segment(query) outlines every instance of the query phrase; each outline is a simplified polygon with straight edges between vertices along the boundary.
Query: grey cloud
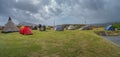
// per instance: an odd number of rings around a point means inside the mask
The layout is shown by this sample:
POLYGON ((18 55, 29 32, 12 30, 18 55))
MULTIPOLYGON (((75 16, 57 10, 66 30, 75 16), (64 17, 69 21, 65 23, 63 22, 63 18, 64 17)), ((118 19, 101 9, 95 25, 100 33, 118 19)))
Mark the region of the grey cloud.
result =
POLYGON ((103 0, 83 0, 81 3, 83 7, 83 8, 92 9, 90 10, 95 10, 104 9, 105 1, 103 0))
POLYGON ((37 13, 39 8, 36 6, 29 3, 18 3, 15 5, 15 9, 16 8, 20 10, 29 11, 33 13, 37 13))
MULTIPOLYGON (((16 0, 0 0, 0 15, 3 17, 13 16, 12 17, 20 22, 26 21, 27 22, 38 23, 42 23, 49 22, 47 23, 51 22, 49 20, 55 19, 58 20, 62 20, 65 22, 66 21, 66 22, 71 23, 69 22, 68 21, 70 21, 78 19, 78 21, 81 20, 80 23, 84 20, 82 19, 84 19, 89 21, 93 20, 93 22, 99 23, 99 22, 103 23, 101 22, 111 22, 120 21, 120 11, 119 13, 120 7, 119 0, 19 0, 16 3, 16 0), (35 1, 35 2, 39 1, 39 4, 33 2, 35 1), (70 19, 68 20, 64 20, 64 19, 68 18, 70 19)), ((64 23, 62 21, 58 22, 60 23, 64 23)), ((2 20, 3 23, 4 19, 1 19, 0 19, 1 20, 2 20)), ((75 21, 74 23, 76 23, 75 21)), ((92 22, 88 22, 90 23, 92 22)))

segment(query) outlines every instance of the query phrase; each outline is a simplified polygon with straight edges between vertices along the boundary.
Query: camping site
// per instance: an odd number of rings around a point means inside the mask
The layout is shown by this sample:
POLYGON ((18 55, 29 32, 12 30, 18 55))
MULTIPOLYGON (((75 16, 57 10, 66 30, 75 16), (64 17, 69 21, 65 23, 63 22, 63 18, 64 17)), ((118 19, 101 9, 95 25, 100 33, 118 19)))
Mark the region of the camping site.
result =
POLYGON ((107 31, 102 27, 92 27, 92 29, 86 29, 87 26, 82 25, 82 28, 86 28, 83 30, 75 29, 74 25, 66 26, 69 29, 65 29, 63 28, 64 26, 61 26, 59 25, 54 28, 44 30, 40 24, 38 26, 39 29, 31 29, 30 26, 25 26, 17 27, 14 23, 10 17, 9 16, 8 22, 1 31, 0 36, 0 57, 119 57, 120 55, 120 49, 119 45, 117 45, 113 43, 110 41, 108 41, 101 36, 95 33, 96 30, 99 34, 99 31, 107 31), (42 28, 39 28, 40 27, 42 28))
POLYGON ((0 57, 120 57, 120 10, 120 5, 119 0, 0 0, 0 57))

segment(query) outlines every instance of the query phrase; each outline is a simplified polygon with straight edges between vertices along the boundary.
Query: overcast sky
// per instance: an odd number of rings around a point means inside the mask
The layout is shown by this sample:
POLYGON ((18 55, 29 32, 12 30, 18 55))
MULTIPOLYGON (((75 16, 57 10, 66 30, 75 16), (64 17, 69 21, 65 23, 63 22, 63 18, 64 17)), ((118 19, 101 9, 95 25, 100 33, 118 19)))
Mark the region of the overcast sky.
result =
POLYGON ((56 24, 62 24, 73 23, 71 24, 76 23, 74 24, 79 23, 85 23, 85 19, 86 21, 86 23, 98 23, 115 22, 119 22, 120 20, 120 0, 0 0, 0 25, 4 25, 7 21, 9 16, 12 17, 12 18, 16 24, 20 22, 27 22, 39 24, 39 23, 49 25, 53 25, 54 23, 54 19, 56 24))

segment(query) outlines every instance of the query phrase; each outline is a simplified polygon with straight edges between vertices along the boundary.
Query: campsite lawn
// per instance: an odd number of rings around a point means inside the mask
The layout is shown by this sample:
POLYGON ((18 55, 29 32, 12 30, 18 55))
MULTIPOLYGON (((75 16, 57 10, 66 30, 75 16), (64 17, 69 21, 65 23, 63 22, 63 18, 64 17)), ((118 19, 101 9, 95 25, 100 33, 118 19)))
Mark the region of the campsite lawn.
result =
POLYGON ((92 31, 83 31, 75 30, 60 32, 50 30, 50 31, 45 32, 33 31, 35 33, 32 35, 22 35, 17 32, 13 33, 10 33, 6 34, 0 33, 0 57, 120 57, 120 46, 118 46, 108 41, 97 35, 92 31))

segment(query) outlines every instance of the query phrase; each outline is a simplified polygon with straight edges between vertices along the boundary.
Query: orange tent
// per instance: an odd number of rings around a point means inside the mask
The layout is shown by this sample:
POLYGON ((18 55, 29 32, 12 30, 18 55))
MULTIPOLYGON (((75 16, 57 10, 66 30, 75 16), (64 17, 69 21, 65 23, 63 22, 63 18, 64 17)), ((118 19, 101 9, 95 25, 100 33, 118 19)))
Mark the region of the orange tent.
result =
POLYGON ((32 35, 33 34, 29 26, 22 26, 20 29, 20 34, 27 35, 32 35))

